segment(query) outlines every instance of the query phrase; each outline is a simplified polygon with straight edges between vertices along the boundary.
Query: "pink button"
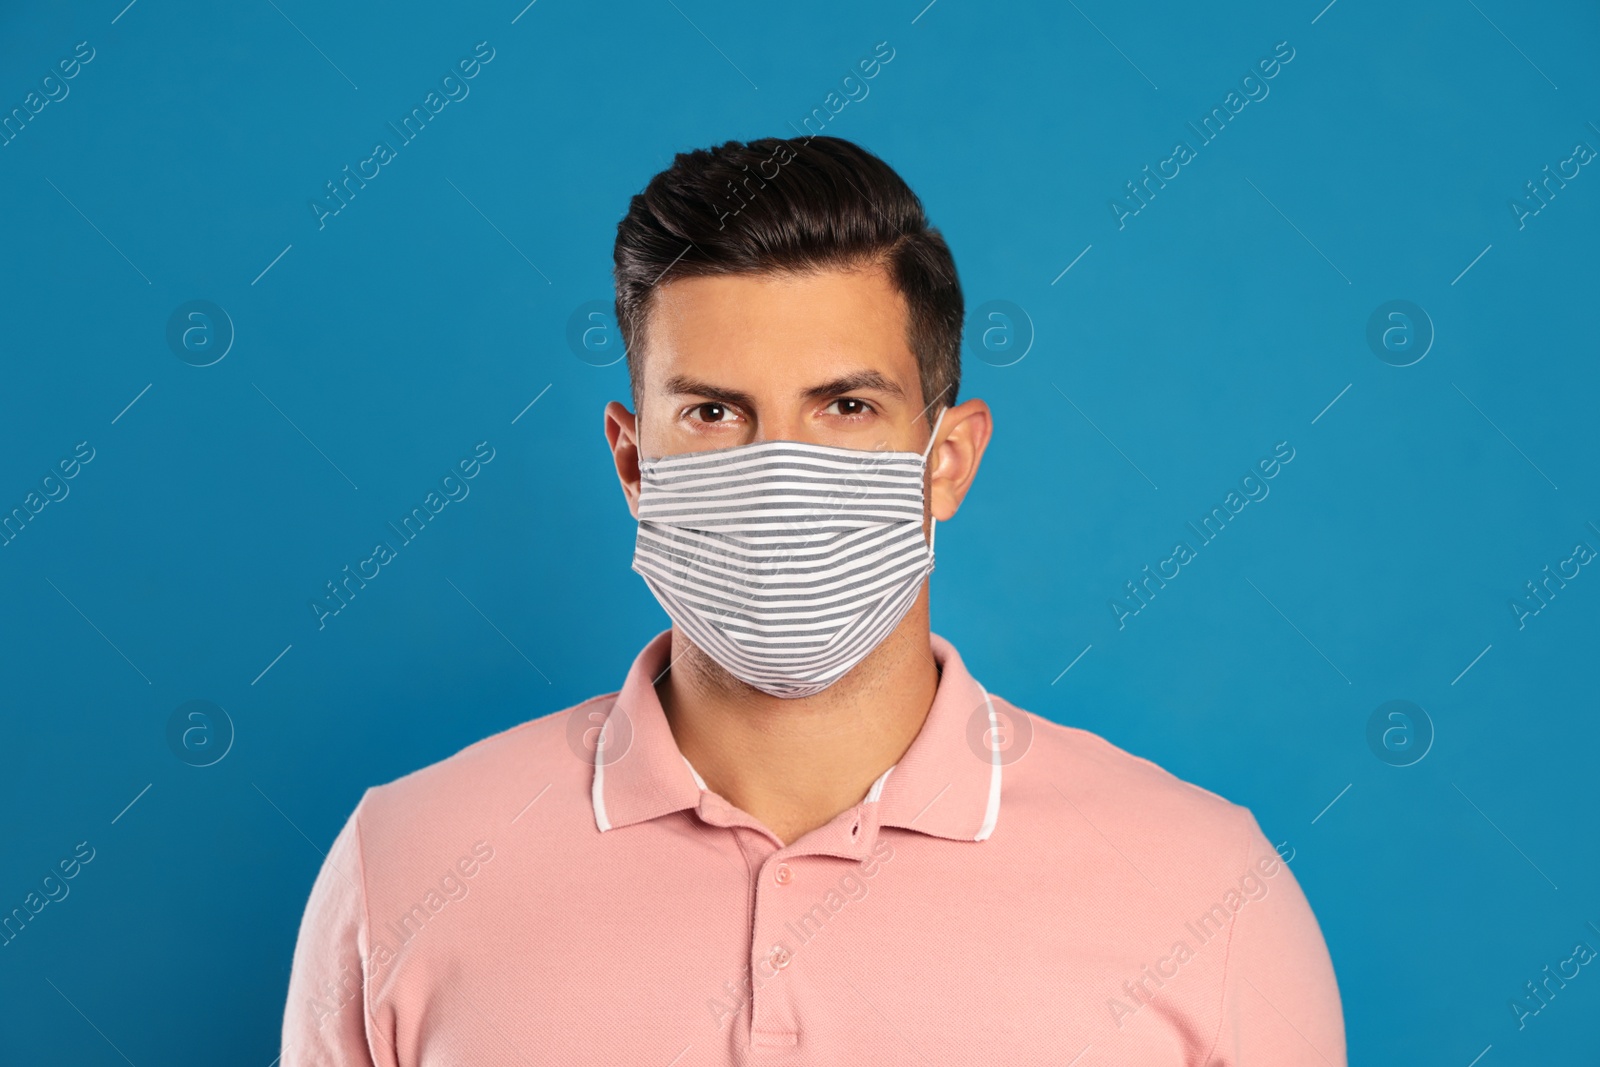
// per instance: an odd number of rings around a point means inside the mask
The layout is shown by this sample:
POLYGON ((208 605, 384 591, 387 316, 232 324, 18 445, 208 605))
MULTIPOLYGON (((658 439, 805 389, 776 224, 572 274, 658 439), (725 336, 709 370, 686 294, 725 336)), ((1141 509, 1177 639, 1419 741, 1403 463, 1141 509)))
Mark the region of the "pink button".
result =
POLYGON ((793 873, 791 868, 785 863, 781 863, 776 866, 774 873, 775 880, 780 884, 787 885, 793 880, 793 873))
POLYGON ((775 968, 781 969, 787 966, 791 960, 791 955, 781 946, 774 946, 769 958, 770 961, 775 968))

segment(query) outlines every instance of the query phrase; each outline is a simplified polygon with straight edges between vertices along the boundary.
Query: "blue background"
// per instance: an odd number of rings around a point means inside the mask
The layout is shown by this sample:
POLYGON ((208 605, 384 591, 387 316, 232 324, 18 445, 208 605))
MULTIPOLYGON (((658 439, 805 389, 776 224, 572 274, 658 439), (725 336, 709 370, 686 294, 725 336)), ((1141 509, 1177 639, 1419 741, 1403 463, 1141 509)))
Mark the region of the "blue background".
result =
POLYGON ((309 5, 300 0, 219 4, 9 4, 0 16, 0 108, 9 113, 84 39, 95 56, 0 152, 4 202, 0 508, 16 508, 84 440, 95 456, 0 552, 5 658, 0 727, 0 912, 10 912, 80 840, 96 854, 0 954, 0 1063, 272 1063, 297 923, 324 850, 362 793, 499 730, 613 689, 665 616, 629 566, 634 530, 602 441, 602 404, 628 396, 624 364, 567 342, 574 310, 610 296, 610 246, 628 199, 680 149, 792 131, 881 40, 895 56, 824 131, 864 143, 902 172, 954 249, 971 313, 996 300, 1020 308, 968 348, 962 394, 987 398, 998 425, 975 491, 939 534, 932 621, 991 690, 1036 713, 1087 729, 1246 806, 1286 852, 1322 924, 1344 996, 1351 1061, 1448 1065, 1577 1062, 1600 1043, 1600 977, 1590 965, 1520 1030, 1508 1002, 1581 941, 1600 948, 1595 652, 1600 576, 1588 565, 1522 626, 1509 604, 1583 542, 1600 549, 1593 306, 1600 174, 1591 162, 1520 226, 1510 203, 1583 142, 1600 149, 1600 11, 1575 1, 1522 9, 1505 1, 1192 5, 897 3, 761 7, 705 0, 613 4, 309 5), (320 229, 311 203, 483 40, 495 51, 469 88, 320 229), (322 629, 309 605, 484 440, 495 452, 469 487, 322 629), (1120 620, 1110 604, 1284 440, 1295 458, 1137 614, 1120 620), (1422 307, 1435 338, 1419 363, 1395 367, 1366 341, 1373 311, 1397 298, 1422 307), (236 335, 224 359, 198 368, 167 343, 173 312, 199 298, 220 306, 236 335), (1295 54, 1209 145, 1189 130, 1283 40, 1295 54), (190 751, 234 732, 224 759, 196 768, 168 740, 174 710, 194 699, 223 708, 190 751), (1110 204, 1184 137, 1196 156, 1121 228, 1110 204), (1390 699, 1423 709, 1389 749, 1368 744, 1368 719, 1390 699))

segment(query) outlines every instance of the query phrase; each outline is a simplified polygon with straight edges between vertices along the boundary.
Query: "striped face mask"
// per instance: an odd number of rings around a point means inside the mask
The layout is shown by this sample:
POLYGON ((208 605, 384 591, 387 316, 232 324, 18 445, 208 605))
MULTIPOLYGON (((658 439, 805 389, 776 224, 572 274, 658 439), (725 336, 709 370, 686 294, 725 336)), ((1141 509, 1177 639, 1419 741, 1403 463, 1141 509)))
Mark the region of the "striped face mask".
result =
POLYGON ((674 623, 699 647, 733 676, 776 697, 795 698, 818 694, 853 668, 899 625, 934 565, 932 536, 922 537, 924 469, 944 408, 923 453, 866 451, 791 441, 772 441, 640 461, 639 521, 633 565, 674 623))

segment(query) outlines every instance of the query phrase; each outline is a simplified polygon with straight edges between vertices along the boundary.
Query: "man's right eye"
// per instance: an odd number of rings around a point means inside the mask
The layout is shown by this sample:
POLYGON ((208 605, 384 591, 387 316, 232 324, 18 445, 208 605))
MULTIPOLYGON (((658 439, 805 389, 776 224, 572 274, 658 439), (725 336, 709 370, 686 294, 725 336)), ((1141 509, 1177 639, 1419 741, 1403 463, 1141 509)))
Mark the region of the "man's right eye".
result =
POLYGON ((715 423, 722 421, 728 413, 726 407, 720 403, 708 402, 694 407, 690 411, 698 413, 699 421, 715 423))

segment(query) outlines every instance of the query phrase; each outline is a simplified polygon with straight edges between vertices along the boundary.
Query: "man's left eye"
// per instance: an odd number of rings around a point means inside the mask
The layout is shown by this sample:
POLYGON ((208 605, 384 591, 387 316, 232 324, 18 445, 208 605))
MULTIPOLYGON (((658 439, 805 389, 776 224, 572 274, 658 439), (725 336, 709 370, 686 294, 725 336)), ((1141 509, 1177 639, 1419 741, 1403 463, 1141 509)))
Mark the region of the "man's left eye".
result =
POLYGON ((871 407, 863 400, 852 398, 842 398, 830 403, 829 408, 839 408, 838 414, 849 416, 860 415, 872 411, 871 407))

